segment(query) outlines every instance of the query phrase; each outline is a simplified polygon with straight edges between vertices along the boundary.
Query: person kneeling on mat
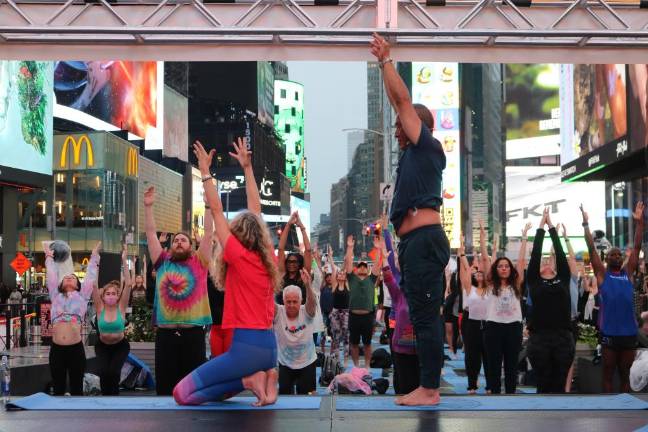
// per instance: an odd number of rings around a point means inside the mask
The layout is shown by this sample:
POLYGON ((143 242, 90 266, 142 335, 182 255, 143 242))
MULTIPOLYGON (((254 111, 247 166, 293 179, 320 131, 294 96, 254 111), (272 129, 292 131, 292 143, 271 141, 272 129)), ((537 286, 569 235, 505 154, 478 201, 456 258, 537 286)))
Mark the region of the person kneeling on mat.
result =
POLYGON ((219 285, 226 288, 222 327, 234 329, 232 344, 228 352, 216 357, 199 367, 180 381, 174 389, 173 395, 177 403, 183 405, 197 405, 205 402, 223 400, 246 389, 252 391, 258 399, 256 407, 276 403, 278 374, 274 368, 277 361, 277 348, 274 334, 271 330, 275 306, 273 298, 281 283, 281 277, 277 265, 269 229, 260 217, 261 209, 259 192, 252 168, 251 157, 244 140, 240 138, 234 145, 236 152, 229 154, 238 160, 244 172, 245 178, 248 211, 242 212, 229 224, 225 217, 221 200, 209 170, 216 150, 207 153, 200 142, 194 143, 194 152, 197 157, 207 201, 213 216, 218 240, 223 247, 219 265, 220 270, 219 285))
POLYGON ((295 387, 297 394, 308 394, 316 390, 316 365, 317 357, 313 335, 313 325, 317 306, 315 296, 311 286, 310 275, 304 268, 300 271, 307 295, 305 305, 301 305, 301 288, 293 284, 283 289, 283 305, 275 305, 274 332, 277 340, 279 369, 279 394, 295 394, 295 387))

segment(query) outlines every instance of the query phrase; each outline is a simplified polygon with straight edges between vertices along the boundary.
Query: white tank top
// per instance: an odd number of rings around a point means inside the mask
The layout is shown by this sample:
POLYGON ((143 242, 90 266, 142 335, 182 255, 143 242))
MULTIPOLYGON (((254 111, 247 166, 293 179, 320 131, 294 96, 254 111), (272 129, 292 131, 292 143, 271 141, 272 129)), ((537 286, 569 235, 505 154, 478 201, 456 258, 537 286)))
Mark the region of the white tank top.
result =
POLYGON ((489 299, 490 295, 487 293, 483 296, 478 293, 478 289, 473 286, 469 295, 465 295, 465 290, 464 293, 464 304, 466 308, 469 312, 469 319, 474 320, 481 321, 487 319, 488 309, 490 300, 489 299))
POLYGON ((496 296, 491 292, 489 296, 487 319, 485 320, 504 324, 522 321, 522 317, 520 301, 515 295, 513 290, 510 286, 505 288, 500 289, 500 295, 496 296))

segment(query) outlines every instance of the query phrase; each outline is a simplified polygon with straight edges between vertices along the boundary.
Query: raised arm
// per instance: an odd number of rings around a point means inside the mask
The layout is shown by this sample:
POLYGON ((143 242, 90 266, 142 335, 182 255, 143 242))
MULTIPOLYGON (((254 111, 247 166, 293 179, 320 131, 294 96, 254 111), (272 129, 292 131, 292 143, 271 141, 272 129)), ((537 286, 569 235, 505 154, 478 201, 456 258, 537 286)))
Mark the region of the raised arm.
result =
POLYGON ((317 302, 315 294, 312 286, 310 273, 304 268, 300 270, 300 274, 303 282, 306 289, 306 301, 305 306, 306 312, 311 318, 315 317, 316 313, 317 302))
POLYGON ((49 248, 50 242, 44 242, 43 247, 46 259, 45 260, 45 264, 47 272, 46 275, 46 283, 50 299, 53 299, 53 296, 57 293, 59 284, 58 277, 57 269, 53 259, 53 251, 49 248))
POLYGON ((531 223, 527 223, 524 228, 522 232, 521 246, 520 249, 516 266, 516 269, 518 273, 518 279, 517 283, 519 287, 520 286, 524 277, 524 271, 526 268, 526 260, 528 237, 528 232, 531 227, 531 223))
POLYGON ((203 262, 208 264, 212 260, 213 240, 213 235, 214 231, 213 226, 213 217, 210 206, 205 202, 204 230, 204 234, 200 240, 200 244, 197 252, 199 256, 203 262))
POLYGON ((588 249, 591 264, 599 286, 601 285, 605 277, 605 268, 595 246, 588 222, 588 215, 581 203, 580 209, 582 214, 583 220, 582 224, 584 228, 584 233, 586 242, 588 249))
POLYGON ((153 206, 155 202, 155 188, 152 186, 145 191, 144 196, 145 229, 149 254, 154 265, 157 262, 162 252, 162 247, 156 231, 156 225, 153 213, 153 206))
POLYGON ((383 77, 384 85, 392 106, 396 112, 402 128, 409 141, 417 146, 420 136, 422 127, 422 123, 415 110, 408 89, 396 69, 390 56, 390 45, 384 38, 374 33, 371 45, 371 51, 380 63, 383 70, 383 77))
POLYGON ((308 264, 306 267, 309 272, 311 271, 312 255, 312 251, 310 242, 309 235, 297 212, 296 213, 297 215, 296 220, 296 224, 300 230, 302 234, 304 245, 304 262, 308 264))
POLYGON ((491 258, 491 262, 495 262, 497 260, 497 256, 499 244, 499 234, 495 232, 493 235, 492 254, 491 258))
MULTIPOLYGON (((542 249, 545 233, 544 227, 547 221, 548 208, 545 208, 538 228, 536 232, 529 264, 527 270, 527 281, 530 283, 537 283, 540 279, 540 266, 542 255, 542 249)), ((524 234, 523 239, 527 237, 524 234)))
POLYGON ((296 222, 297 216, 297 212, 293 212, 288 221, 284 227, 282 231, 279 239, 278 250, 278 268, 281 275, 285 274, 285 258, 286 260, 285 250, 288 238, 292 227, 296 222))
POLYGON ((205 150, 202 144, 197 140, 193 146, 195 154, 198 160, 199 169, 201 173, 204 191, 207 203, 211 211, 218 240, 224 248, 231 233, 228 222, 223 212, 223 208, 217 188, 211 175, 210 168, 215 151, 212 149, 208 154, 205 150))
POLYGON ((353 272, 353 265, 354 251, 355 241, 352 235, 348 235, 346 244, 347 246, 344 262, 344 270, 347 274, 353 272))
POLYGON ((127 247, 125 244, 121 256, 122 267, 122 271, 124 276, 124 287, 120 299, 121 310, 125 312, 128 307, 132 287, 132 283, 130 275, 130 270, 128 264, 128 252, 127 247))
POLYGON ((80 293, 83 298, 89 300, 92 296, 93 287, 98 283, 98 273, 100 258, 99 252, 101 248, 101 241, 98 241, 95 247, 92 251, 90 260, 87 267, 85 277, 81 285, 81 289, 80 293))
POLYGON ((567 261, 569 268, 571 276, 578 276, 578 268, 574 251, 569 238, 566 231, 566 226, 563 224, 557 224, 557 230, 558 226, 562 227, 562 236, 565 241, 568 253, 567 257, 567 261))
POLYGON ((549 227, 549 231, 554 249, 556 262, 556 270, 559 277, 564 281, 569 281, 571 277, 572 273, 569 264, 558 235, 556 228, 552 225, 550 217, 547 219, 549 227))
POLYGON ((481 264, 484 271, 484 277, 490 279, 491 266, 490 257, 487 250, 486 232, 482 220, 479 220, 480 238, 480 244, 481 264))
POLYGON ((255 179, 251 161, 251 153, 248 149, 244 139, 239 137, 233 145, 235 151, 228 153, 238 161, 244 172, 246 188, 247 203, 247 207, 249 211, 257 215, 261 215, 261 207, 259 190, 255 179))
POLYGON ((472 288, 471 273, 470 266, 465 253, 465 238, 463 234, 461 234, 460 239, 460 245, 458 250, 459 260, 459 270, 460 282, 462 287, 465 292, 466 290, 466 295, 470 294, 472 288))
POLYGON ((644 203, 640 201, 636 205, 633 215, 635 226, 634 246, 631 252, 628 262, 626 271, 631 278, 637 267, 639 259, 639 254, 641 249, 644 231, 644 203))

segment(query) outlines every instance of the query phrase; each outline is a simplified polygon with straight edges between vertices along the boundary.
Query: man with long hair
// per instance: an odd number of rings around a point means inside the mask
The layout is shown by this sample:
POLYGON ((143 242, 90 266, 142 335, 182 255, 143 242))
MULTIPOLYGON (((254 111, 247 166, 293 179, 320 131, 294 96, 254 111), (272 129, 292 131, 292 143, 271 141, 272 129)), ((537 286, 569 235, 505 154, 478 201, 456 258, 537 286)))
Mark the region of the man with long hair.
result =
POLYGON ((182 232, 173 235, 169 252, 163 250, 157 234, 153 211, 155 200, 155 187, 150 187, 144 192, 145 224, 149 254, 156 274, 154 304, 155 318, 158 328, 156 333, 155 348, 156 391, 158 395, 171 395, 174 387, 182 378, 206 361, 205 326, 212 323, 207 288, 208 267, 211 256, 211 241, 212 233, 208 229, 198 250, 194 253, 191 236, 182 232))
POLYGON ((375 33, 370 50, 380 63, 385 89, 391 104, 397 113, 395 137, 398 141, 401 152, 390 215, 390 219, 400 239, 399 252, 400 267, 402 271, 401 284, 409 306, 410 316, 415 331, 420 369, 420 386, 412 392, 395 400, 398 405, 437 405, 440 401, 440 377, 443 359, 443 343, 439 314, 443 293, 443 273, 450 256, 449 243, 441 223, 440 207, 442 203, 442 172, 446 165, 446 158, 441 143, 432 136, 434 121, 432 114, 425 105, 413 104, 407 88, 397 71, 390 56, 390 44, 383 38, 375 33))

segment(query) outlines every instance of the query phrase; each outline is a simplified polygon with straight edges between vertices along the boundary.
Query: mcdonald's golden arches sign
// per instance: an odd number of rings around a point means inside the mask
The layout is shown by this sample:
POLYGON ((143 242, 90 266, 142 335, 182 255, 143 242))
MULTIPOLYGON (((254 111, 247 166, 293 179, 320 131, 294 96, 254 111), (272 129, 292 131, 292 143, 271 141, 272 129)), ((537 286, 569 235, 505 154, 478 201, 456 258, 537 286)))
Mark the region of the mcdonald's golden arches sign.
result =
POLYGON ((71 143, 73 153, 72 166, 79 166, 81 163, 81 152, 85 143, 87 167, 94 167, 94 155, 92 142, 88 136, 84 134, 76 138, 70 135, 66 137, 62 146, 60 156, 60 168, 66 168, 67 166, 68 148, 71 143))
POLYGON ((135 148, 131 148, 129 147, 127 152, 126 163, 126 172, 128 176, 132 176, 137 177, 138 175, 138 150, 135 148))

